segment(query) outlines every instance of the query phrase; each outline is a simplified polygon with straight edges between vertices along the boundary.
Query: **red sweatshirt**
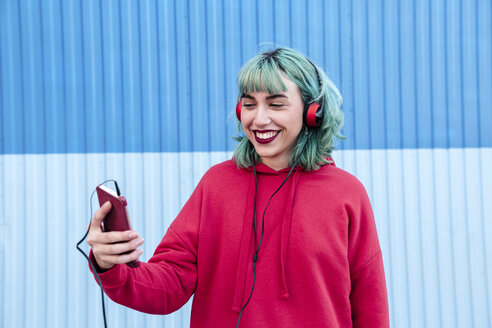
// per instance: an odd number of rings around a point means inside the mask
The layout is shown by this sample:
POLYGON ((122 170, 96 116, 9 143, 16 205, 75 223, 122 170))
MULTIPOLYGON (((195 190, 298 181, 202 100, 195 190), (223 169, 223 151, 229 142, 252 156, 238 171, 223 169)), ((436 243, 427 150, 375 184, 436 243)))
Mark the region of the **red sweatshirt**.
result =
MULTIPOLYGON (((286 183, 273 198, 265 214, 263 238, 256 265, 256 280, 253 295, 241 318, 240 327, 390 327, 383 263, 371 206, 363 186, 355 177, 333 165, 326 165, 317 170, 308 172, 297 167, 286 183)), ((150 261, 133 270, 125 265, 117 265, 100 275, 106 294, 116 302, 140 311, 155 314, 165 314, 178 310, 194 294, 190 327, 235 327, 240 309, 249 297, 253 281, 253 260, 254 248, 253 215, 255 184, 252 170, 240 169, 230 160, 213 167, 206 173, 181 211, 168 230, 150 261)), ((289 170, 276 171, 260 163, 257 167, 258 177, 257 208, 257 246, 261 237, 263 213, 270 197, 286 177, 289 170)))

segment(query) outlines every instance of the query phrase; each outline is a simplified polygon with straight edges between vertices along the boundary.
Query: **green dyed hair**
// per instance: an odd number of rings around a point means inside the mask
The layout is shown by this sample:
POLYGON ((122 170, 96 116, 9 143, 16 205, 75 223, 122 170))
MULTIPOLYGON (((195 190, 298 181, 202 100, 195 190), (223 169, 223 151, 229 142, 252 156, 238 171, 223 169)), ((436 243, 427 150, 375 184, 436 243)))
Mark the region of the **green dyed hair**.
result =
MULTIPOLYGON (((278 48, 278 49, 260 54, 254 57, 243 66, 238 75, 237 81, 239 93, 239 97, 250 92, 266 92, 270 94, 285 92, 287 88, 282 80, 282 74, 295 83, 299 89, 304 105, 317 101, 321 105, 324 113, 321 125, 315 128, 308 128, 308 134, 304 132, 306 127, 301 130, 289 162, 289 166, 293 165, 294 161, 301 153, 304 147, 306 147, 297 164, 307 170, 316 170, 322 165, 330 163, 331 154, 334 149, 334 137, 345 139, 339 132, 343 125, 343 114, 340 108, 342 101, 341 95, 332 81, 327 77, 323 71, 303 55, 291 48, 278 48)), ((260 158, 249 139, 243 136, 233 138, 240 143, 236 147, 232 158, 239 168, 246 168, 252 166, 252 157, 256 163, 260 163, 260 158)), ((240 121, 237 128, 242 131, 240 121)))

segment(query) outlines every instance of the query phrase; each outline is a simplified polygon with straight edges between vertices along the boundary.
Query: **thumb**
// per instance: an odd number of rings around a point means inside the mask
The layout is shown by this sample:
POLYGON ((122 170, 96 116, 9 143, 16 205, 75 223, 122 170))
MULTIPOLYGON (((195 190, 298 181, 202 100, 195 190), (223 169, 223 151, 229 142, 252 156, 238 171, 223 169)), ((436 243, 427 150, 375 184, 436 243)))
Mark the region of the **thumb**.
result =
POLYGON ((110 211, 112 207, 112 206, 109 200, 103 204, 99 210, 97 210, 95 214, 91 224, 91 228, 100 228, 102 222, 106 216, 110 211))

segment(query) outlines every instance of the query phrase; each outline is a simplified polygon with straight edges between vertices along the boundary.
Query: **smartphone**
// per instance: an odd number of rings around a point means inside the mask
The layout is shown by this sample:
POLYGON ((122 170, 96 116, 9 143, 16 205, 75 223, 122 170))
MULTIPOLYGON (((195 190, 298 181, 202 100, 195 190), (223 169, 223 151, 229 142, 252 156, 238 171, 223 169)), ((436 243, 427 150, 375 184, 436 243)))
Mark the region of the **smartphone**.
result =
MULTIPOLYGON (((104 219, 102 228, 104 232, 115 231, 122 231, 131 230, 131 226, 127 206, 127 202, 124 196, 119 195, 113 190, 103 185, 100 185, 96 188, 100 206, 101 206, 108 201, 110 201, 112 205, 111 209, 104 219)), ((132 261, 126 264, 131 267, 134 268, 139 266, 140 261, 132 261)), ((121 254, 127 254, 132 252, 130 251, 121 254)))

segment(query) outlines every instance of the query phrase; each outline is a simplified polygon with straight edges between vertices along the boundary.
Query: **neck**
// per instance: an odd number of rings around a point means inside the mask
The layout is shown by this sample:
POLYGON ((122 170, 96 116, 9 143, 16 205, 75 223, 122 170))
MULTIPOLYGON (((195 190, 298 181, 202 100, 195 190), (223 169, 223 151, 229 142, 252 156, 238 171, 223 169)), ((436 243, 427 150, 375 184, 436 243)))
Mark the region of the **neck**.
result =
POLYGON ((261 163, 271 168, 276 171, 279 171, 285 168, 289 167, 289 160, 277 160, 273 161, 268 159, 269 158, 261 158, 261 163))

